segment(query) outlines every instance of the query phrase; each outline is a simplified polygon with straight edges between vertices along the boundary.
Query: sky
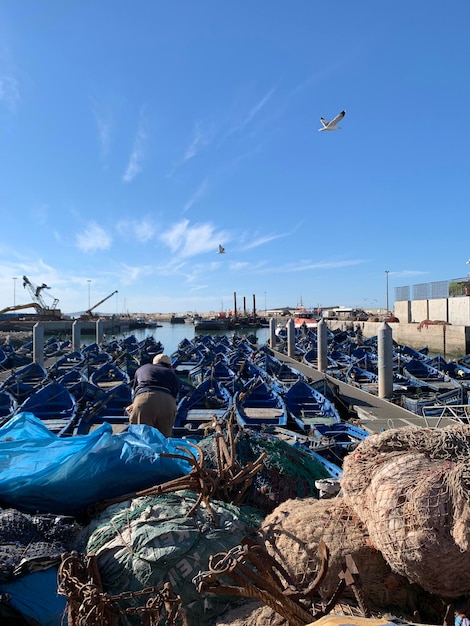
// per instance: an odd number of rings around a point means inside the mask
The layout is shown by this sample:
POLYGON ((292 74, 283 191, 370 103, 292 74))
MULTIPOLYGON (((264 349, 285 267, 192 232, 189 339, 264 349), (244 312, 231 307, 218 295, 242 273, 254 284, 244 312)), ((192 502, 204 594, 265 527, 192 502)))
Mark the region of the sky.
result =
POLYGON ((467 1, 405 0, 337 0, 333 5, 307 0, 5 0, 0 5, 0 308, 32 302, 23 275, 35 286, 46 284, 42 300, 66 313, 80 312, 107 298, 97 310, 120 314, 224 311, 243 306, 260 310, 287 306, 385 308, 388 289, 391 306, 397 287, 465 277, 470 270, 470 148, 470 5, 467 1), (347 113, 336 132, 318 132, 321 117, 330 120, 344 109, 347 113))

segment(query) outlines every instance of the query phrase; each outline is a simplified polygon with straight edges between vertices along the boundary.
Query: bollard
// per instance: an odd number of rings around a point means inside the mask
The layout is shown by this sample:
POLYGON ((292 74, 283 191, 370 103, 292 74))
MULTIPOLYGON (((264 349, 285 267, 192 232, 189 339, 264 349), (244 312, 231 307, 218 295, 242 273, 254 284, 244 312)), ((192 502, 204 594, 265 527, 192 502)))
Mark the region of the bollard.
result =
POLYGON ((388 399, 392 397, 393 393, 393 348, 392 329, 385 321, 379 328, 377 337, 378 341, 378 397, 382 399, 388 399))
POLYGON ((37 322, 33 327, 33 361, 41 365, 45 364, 44 363, 44 324, 41 322, 37 322))
POLYGON ((289 319, 286 325, 287 331, 287 353, 290 358, 295 358, 295 328, 293 319, 289 319))
POLYGON ((103 320, 99 318, 96 322, 96 342, 98 345, 102 345, 103 341, 104 331, 104 327, 103 320))
POLYGON ((81 322, 77 320, 75 320, 72 325, 72 350, 79 350, 81 346, 80 344, 81 338, 81 322))
POLYGON ((276 345, 276 332, 275 334, 276 326, 276 319, 274 318, 270 318, 269 323, 269 345, 271 349, 275 349, 276 345))
POLYGON ((328 333, 328 329, 326 321, 322 317, 317 324, 317 334, 318 354, 317 352, 318 370, 321 372, 327 372, 328 359, 327 354, 328 350, 327 337, 328 333))

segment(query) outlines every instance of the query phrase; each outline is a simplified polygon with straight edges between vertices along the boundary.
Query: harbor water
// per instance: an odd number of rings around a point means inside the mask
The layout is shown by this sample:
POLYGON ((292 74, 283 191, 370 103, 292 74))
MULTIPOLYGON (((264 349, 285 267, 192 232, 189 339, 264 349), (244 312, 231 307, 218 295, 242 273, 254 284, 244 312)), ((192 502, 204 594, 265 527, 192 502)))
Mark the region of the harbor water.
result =
MULTIPOLYGON (((164 346, 164 352, 169 355, 176 351, 180 342, 184 339, 192 340, 196 336, 208 335, 215 336, 219 336, 226 335, 231 338, 234 334, 240 337, 251 335, 256 337, 257 343, 261 345, 266 343, 269 339, 269 328, 249 328, 226 331, 196 331, 193 325, 188 323, 182 324, 174 324, 167 322, 162 322, 161 326, 141 328, 131 330, 124 333, 104 337, 104 341, 110 341, 113 337, 119 340, 134 335, 139 342, 147 337, 152 336, 164 346)), ((81 339, 83 344, 88 344, 93 343, 96 339, 95 335, 82 333, 81 339)))

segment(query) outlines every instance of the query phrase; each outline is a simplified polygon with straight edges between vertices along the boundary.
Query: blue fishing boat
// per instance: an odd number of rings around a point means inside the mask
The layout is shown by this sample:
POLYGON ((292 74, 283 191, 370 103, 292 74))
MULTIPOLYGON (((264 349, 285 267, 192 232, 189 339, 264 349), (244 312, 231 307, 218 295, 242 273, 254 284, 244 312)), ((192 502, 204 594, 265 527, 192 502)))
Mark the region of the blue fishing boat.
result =
POLYGON ((130 379, 128 374, 113 362, 106 362, 97 369, 93 371, 89 377, 90 381, 100 387, 106 389, 120 385, 122 383, 130 384, 130 379))
POLYGON ((298 380, 285 392, 284 399, 287 409, 290 418, 302 432, 307 432, 311 430, 313 426, 323 424, 330 425, 341 422, 341 418, 333 402, 310 385, 306 381, 298 380))
POLYGON ((36 390, 16 409, 16 414, 23 412, 28 412, 33 414, 43 422, 50 431, 62 436, 66 434, 70 434, 77 414, 77 403, 75 398, 65 386, 56 381, 53 381, 36 390))
POLYGON ((413 358, 403 366, 403 374, 412 379, 415 379, 426 383, 430 388, 436 392, 445 391, 455 388, 460 387, 459 383, 441 371, 427 363, 413 358))
POLYGON ((255 357, 255 363, 266 372, 266 374, 275 380, 281 390, 285 390, 292 386, 295 382, 300 381, 306 382, 307 379, 305 375, 301 372, 287 363, 281 361, 267 352, 259 352, 259 356, 255 357))
POLYGON ((4 418, 8 418, 13 415, 16 410, 18 404, 16 399, 10 392, 6 391, 0 391, 0 423, 5 422, 4 418))
POLYGON ((232 406, 233 400, 232 396, 224 385, 220 384, 217 379, 206 379, 195 387, 192 392, 184 396, 178 403, 175 422, 173 429, 173 437, 180 437, 188 433, 194 435, 199 430, 202 437, 201 427, 216 420, 222 419, 228 416, 232 406))
POLYGON ((130 385, 126 383, 122 383, 118 385, 105 390, 100 389, 101 393, 97 394, 94 400, 88 403, 80 415, 73 432, 74 435, 82 435, 87 434, 95 430, 104 423, 109 423, 112 427, 113 433, 118 433, 127 429, 129 425, 129 416, 126 411, 127 407, 132 404, 132 391, 130 385))
POLYGON ((0 386, 0 391, 9 391, 16 399, 19 405, 38 387, 42 386, 48 375, 48 373, 44 366, 37 362, 31 362, 16 370, 12 370, 11 374, 6 378, 0 386))
POLYGON ((276 390, 274 386, 269 385, 266 380, 260 377, 256 377, 246 383, 240 390, 235 393, 234 400, 235 412, 237 421, 241 427, 261 428, 266 425, 271 425, 286 426, 288 417, 286 405, 280 392, 276 390))

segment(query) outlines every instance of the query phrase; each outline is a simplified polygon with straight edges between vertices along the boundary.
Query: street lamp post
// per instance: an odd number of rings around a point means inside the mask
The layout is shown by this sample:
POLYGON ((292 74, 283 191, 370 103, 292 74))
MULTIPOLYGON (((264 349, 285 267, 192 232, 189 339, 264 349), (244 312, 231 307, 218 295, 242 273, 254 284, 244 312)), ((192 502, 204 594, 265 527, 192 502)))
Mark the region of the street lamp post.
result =
POLYGON ((90 289, 91 279, 87 279, 88 285, 88 307, 90 310, 91 306, 90 289))
POLYGON ((386 315, 390 314, 389 313, 389 287, 388 283, 389 275, 389 270, 385 270, 386 278, 386 315))
POLYGON ((13 293, 13 306, 15 309, 16 305, 16 283, 17 277, 13 277, 14 284, 13 293))
POLYGON ((267 302, 266 295, 267 297, 267 293, 265 290, 264 294, 264 298, 265 310, 265 316, 267 313, 267 302))

